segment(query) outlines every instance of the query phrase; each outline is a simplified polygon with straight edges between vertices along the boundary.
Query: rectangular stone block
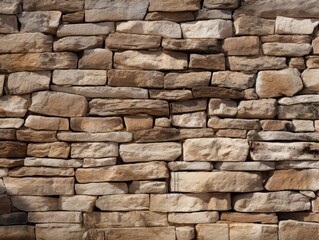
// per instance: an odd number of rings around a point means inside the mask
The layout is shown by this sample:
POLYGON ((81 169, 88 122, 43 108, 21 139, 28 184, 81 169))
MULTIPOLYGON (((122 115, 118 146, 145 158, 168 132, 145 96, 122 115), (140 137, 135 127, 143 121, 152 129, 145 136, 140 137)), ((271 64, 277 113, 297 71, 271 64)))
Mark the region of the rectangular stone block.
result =
POLYGON ((9 170, 9 176, 12 177, 16 177, 35 176, 52 176, 50 177, 59 176, 74 176, 74 172, 73 168, 59 168, 39 167, 22 167, 20 168, 16 168, 9 170))
POLYGON ((229 225, 229 232, 230 240, 244 239, 251 240, 259 239, 262 240, 269 240, 267 239, 277 240, 278 238, 277 234, 278 230, 278 226, 276 225, 263 224, 241 223, 233 223, 229 225))
POLYGON ((281 221, 279 224, 279 239, 283 239, 298 240, 301 238, 304 238, 315 239, 319 237, 319 227, 318 229, 319 224, 317 223, 304 222, 298 221, 289 220, 287 221, 281 221))
POLYGON ((107 76, 107 72, 103 70, 54 70, 53 73, 52 79, 52 83, 58 85, 82 85, 86 86, 91 85, 105 85, 106 83, 107 76))
POLYGON ((75 184, 75 190, 77 194, 90 195, 99 195, 118 194, 123 194, 128 192, 128 188, 126 183, 113 183, 104 182, 100 183, 95 183, 79 184, 75 184))
POLYGON ((25 0, 23 0, 23 10, 26 11, 60 11, 64 13, 80 11, 83 10, 84 5, 84 1, 82 0, 75 0, 71 2, 67 0, 49 1, 26 0, 25 0))
POLYGON ((0 144, 0 157, 3 158, 18 158, 25 157, 27 154, 27 144, 22 142, 1 141, 0 144))
POLYGON ((207 86, 209 85, 211 74, 210 72, 192 72, 188 73, 169 73, 165 75, 164 80, 164 89, 168 89, 189 88, 207 86))
POLYGON ((101 35, 105 36, 115 29, 115 24, 112 22, 103 22, 99 23, 90 23, 70 24, 64 24, 60 25, 57 31, 57 37, 76 36, 80 36, 101 35))
MULTIPOLYGON (((109 141, 122 143, 123 142, 130 142, 132 139, 132 133, 126 132, 127 131, 123 131, 119 132, 112 132, 102 133, 98 133, 78 132, 80 133, 72 132, 59 132, 57 138, 62 141, 73 142, 111 142, 109 141)), ((88 156, 86 157, 90 157, 92 156, 88 156)))
POLYGON ((287 67, 286 62, 286 58, 282 57, 259 56, 255 57, 247 57, 231 56, 228 59, 231 71, 252 71, 265 70, 269 70, 282 69, 287 67))
POLYGON ((107 211, 127 211, 144 210, 148 210, 149 208, 150 203, 149 196, 148 194, 121 194, 119 195, 111 195, 103 196, 99 197, 96 201, 96 207, 102 210, 107 211))
POLYGON ((20 96, 11 95, 8 95, 0 97, 0 117, 24 117, 30 104, 30 97, 20 96))
POLYGON ((225 70, 225 58, 224 54, 207 54, 203 55, 197 54, 191 54, 190 57, 189 68, 199 69, 214 70, 225 70))
POLYGON ((35 115, 29 115, 26 120, 25 122, 25 126, 36 130, 69 130, 69 123, 68 119, 64 118, 51 117, 47 117, 35 115))
POLYGON ((136 34, 114 33, 115 34, 110 34, 107 38, 105 42, 106 47, 110 49, 130 49, 134 50, 141 49, 156 49, 160 46, 161 42, 161 36, 143 35, 136 34))
POLYGON ((27 157, 29 158, 25 158, 24 164, 26 165, 24 166, 33 166, 40 167, 38 166, 56 167, 75 168, 81 167, 82 165, 82 160, 76 159, 72 159, 64 160, 66 159, 47 158, 33 158, 27 157))
POLYGON ((70 122, 71 128, 74 131, 96 132, 105 132, 121 130, 123 129, 123 122, 122 118, 118 117, 101 118, 85 117, 87 118, 81 117, 77 117, 75 118, 71 118, 70 122))
POLYGON ((75 195, 73 196, 60 196, 59 201, 59 205, 61 210, 68 211, 90 212, 93 212, 95 205, 96 198, 95 196, 75 195))
POLYGON ((83 158, 90 157, 97 158, 110 157, 114 157, 118 156, 118 145, 119 144, 110 142, 106 143, 101 143, 72 143, 71 146, 71 157, 74 158, 83 158))
POLYGON ((277 223, 278 221, 277 215, 274 213, 248 213, 228 212, 223 212, 220 217, 220 220, 225 221, 234 222, 253 223, 277 223))
POLYGON ((41 239, 52 240, 60 239, 69 240, 80 239, 84 236, 83 235, 86 230, 82 227, 82 224, 60 223, 45 223, 41 224, 36 224, 35 231, 36 229, 36 234, 37 238, 41 239))
POLYGON ((168 220, 170 223, 177 224, 190 224, 209 223, 213 223, 218 221, 219 217, 219 215, 217 211, 204 211, 204 212, 184 213, 169 213, 168 216, 168 220))
POLYGON ((221 43, 218 39, 212 38, 195 39, 190 38, 186 39, 178 39, 164 38, 162 41, 162 46, 164 49, 171 50, 179 51, 196 52, 215 53, 219 53, 221 50, 221 43))
POLYGON ((5 34, 11 33, 15 33, 19 31, 18 26, 18 21, 16 16, 14 15, 4 15, 0 14, 0 24, 1 22, 0 29, 0 33, 5 34))
POLYGON ((22 225, 17 225, 15 226, 0 226, 0 236, 5 237, 2 239, 7 240, 13 239, 18 240, 34 240, 36 239, 35 235, 34 226, 22 225))
POLYGON ((81 223, 82 221, 82 216, 81 212, 71 212, 59 211, 55 211, 53 212, 32 212, 28 213, 28 222, 33 223, 81 223))

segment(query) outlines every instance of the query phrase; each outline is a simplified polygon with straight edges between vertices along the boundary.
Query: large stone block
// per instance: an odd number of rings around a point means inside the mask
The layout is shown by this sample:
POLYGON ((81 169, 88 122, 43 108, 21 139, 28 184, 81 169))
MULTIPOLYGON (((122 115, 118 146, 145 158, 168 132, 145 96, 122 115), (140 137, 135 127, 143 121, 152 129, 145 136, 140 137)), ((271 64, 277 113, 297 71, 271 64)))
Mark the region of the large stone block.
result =
POLYGON ((35 235, 34 226, 22 225, 17 225, 15 226, 1 226, 0 229, 0 236, 2 236, 3 240, 34 240, 36 239, 35 235))
POLYGON ((19 31, 18 25, 18 21, 16 16, 14 15, 4 15, 0 14, 0 24, 1 22, 0 29, 0 33, 5 34, 11 33, 15 33, 19 31))
POLYGON ((30 104, 30 101, 28 97, 21 96, 8 95, 0 97, 0 117, 24 117, 30 104))
POLYGON ((195 11, 200 9, 200 1, 198 0, 178 0, 173 1, 167 0, 163 1, 151 0, 150 3, 149 9, 148 10, 152 12, 154 11, 165 12, 177 12, 182 11, 180 12, 187 11, 195 11))
POLYGON ((71 37, 67 37, 61 38, 53 43, 53 48, 55 52, 60 52, 67 51, 71 52, 71 51, 75 52, 79 52, 88 49, 100 48, 103 44, 103 39, 102 37, 94 36, 69 36, 71 37))
POLYGON ((109 35, 105 42, 105 44, 108 48, 113 49, 156 49, 160 46, 161 42, 161 36, 146 35, 132 34, 119 33, 115 33, 109 35))
POLYGON ((277 240, 278 238, 277 234, 278 230, 278 226, 276 225, 262 224, 240 223, 231 223, 229 226, 229 234, 230 240, 238 240, 242 239, 249 240, 256 240, 254 239, 263 240, 277 240))
POLYGON ((250 71, 267 70, 271 70, 282 69, 287 67, 286 62, 286 58, 282 57, 259 56, 255 57, 248 57, 230 56, 232 57, 228 57, 230 68, 233 71, 250 71))
POLYGON ((100 23, 92 23, 72 24, 66 24, 60 25, 57 31, 57 37, 75 36, 79 36, 79 35, 83 36, 88 35, 86 36, 95 35, 101 35, 105 36, 107 35, 115 29, 115 26, 113 22, 104 22, 100 23))
POLYGON ((5 158, 18 158, 25 157, 27 154, 27 143, 8 141, 1 141, 0 144, 0 157, 5 158))
POLYGON ((279 233, 279 239, 287 240, 286 239, 292 240, 311 239, 315 239, 319 238, 319 227, 318 229, 319 224, 317 223, 304 222, 298 221, 289 220, 287 221, 281 221, 279 224, 279 230, 278 235, 279 233))
POLYGON ((74 224, 68 223, 70 224, 64 223, 44 223, 42 224, 36 224, 36 235, 38 239, 54 240, 59 239, 69 240, 80 239, 82 238, 85 231, 81 224, 74 224))

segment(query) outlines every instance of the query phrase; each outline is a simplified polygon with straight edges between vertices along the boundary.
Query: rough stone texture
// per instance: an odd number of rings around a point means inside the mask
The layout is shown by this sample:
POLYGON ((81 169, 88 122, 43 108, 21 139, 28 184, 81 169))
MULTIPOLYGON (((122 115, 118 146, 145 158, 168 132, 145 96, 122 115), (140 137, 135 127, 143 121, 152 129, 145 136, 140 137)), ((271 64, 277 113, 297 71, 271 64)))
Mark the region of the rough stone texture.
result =
POLYGON ((211 238, 213 236, 218 239, 223 240, 228 240, 229 238, 229 229, 228 224, 224 223, 218 223, 216 224, 200 224, 196 225, 196 230, 198 234, 198 239, 203 240, 207 240, 211 238))
POLYGON ((229 38, 225 39, 223 46, 223 49, 227 56, 228 55, 241 56, 254 55, 258 55, 259 53, 259 39, 260 38, 251 36, 249 37, 243 37, 229 38))
POLYGON ((190 57, 190 61, 189 66, 190 68, 212 70, 225 70, 225 58, 223 54, 211 54, 207 55, 191 54, 190 57))
POLYGON ((255 80, 255 75, 253 74, 247 74, 240 72, 224 71, 220 71, 218 72, 214 72, 212 76, 211 83, 213 85, 221 87, 234 88, 242 90, 249 88, 254 86, 255 80))
POLYGON ((200 2, 197 0, 183 0, 173 1, 173 2, 168 0, 159 2, 155 0, 151 0, 150 3, 149 11, 154 11, 167 12, 174 11, 172 12, 179 11, 195 11, 199 9, 200 7, 200 2))
POLYGON ((220 41, 217 39, 212 38, 200 39, 191 38, 185 39, 174 39, 164 38, 162 42, 162 46, 164 49, 171 50, 181 51, 200 52, 209 52, 216 53, 220 51, 220 41))
POLYGON ((307 55, 311 52, 312 48, 310 44, 304 43, 265 43, 262 45, 262 49, 265 55, 274 56, 292 56, 290 57, 297 56, 302 56, 307 55))
MULTIPOLYGON (((302 78, 304 86, 303 92, 306 93, 318 93, 319 90, 319 86, 316 80, 316 77, 319 72, 319 70, 317 69, 305 69, 302 74, 302 78)), ((306 97, 308 96, 303 96, 306 97)), ((313 101, 316 102, 318 101, 313 101)))
POLYGON ((271 119, 275 117, 277 113, 277 105, 276 100, 272 99, 265 99, 263 100, 259 100, 241 101, 238 106, 238 114, 237 116, 241 118, 254 118, 267 119, 271 119))
POLYGON ((286 63, 285 58, 279 57, 260 56, 256 57, 241 57, 233 56, 228 58, 229 62, 230 68, 233 71, 253 71, 264 70, 277 69, 281 69, 286 67, 286 63))
POLYGON ((66 118, 50 117, 46 117, 34 115, 29 115, 26 120, 24 125, 35 130, 68 130, 69 128, 69 122, 66 118))
POLYGON ((97 158, 110 157, 114 157, 118 155, 118 144, 114 143, 104 143, 100 142, 102 143, 75 143, 71 144, 71 157, 74 158, 79 158, 90 157, 97 158))
POLYGON ((318 227, 318 223, 302 222, 290 220, 286 221, 281 221, 279 224, 279 238, 281 239, 285 239, 298 240, 305 237, 311 239, 316 239, 319 235, 318 227))
POLYGON ((1 236, 4 236, 4 240, 16 239, 17 240, 34 240, 35 238, 34 226, 22 225, 17 225, 15 226, 1 226, 0 228, 0 232, 1 236))
POLYGON ((251 240, 256 239, 265 240, 270 239, 274 239, 274 240, 278 239, 277 233, 278 229, 277 225, 256 224, 242 223, 234 223, 229 225, 229 234, 230 240, 243 239, 251 240))
POLYGON ((106 71, 100 70, 54 70, 53 73, 52 79, 52 83, 58 85, 105 85, 106 83, 107 75, 106 71))
POLYGON ((61 38, 58 40, 54 42, 53 47, 54 51, 59 52, 68 51, 79 52, 86 49, 89 49, 102 47, 103 43, 103 38, 94 36, 70 36, 72 37, 67 37, 61 38))
POLYGON ((77 194, 90 195, 100 195, 119 194, 123 194, 128 192, 127 184, 125 183, 109 183, 105 182, 107 183, 95 183, 79 184, 75 184, 75 190, 77 194))
POLYGON ((123 123, 122 118, 116 117, 104 118, 100 118, 80 117, 75 117, 70 119, 70 126, 72 130, 76 131, 93 132, 107 132, 119 130, 123 129, 123 123))
POLYGON ((195 128, 201 128, 206 127, 206 113, 204 112, 197 112, 193 113, 187 113, 179 115, 173 115, 172 118, 172 125, 176 127, 195 128))
POLYGON ((106 46, 111 49, 156 49, 160 46, 161 42, 161 37, 159 36, 153 36, 133 34, 116 33, 114 34, 110 34, 106 40, 105 43, 106 46))
POLYGON ((277 16, 276 21, 276 28, 275 32, 278 34, 312 34, 314 30, 314 28, 318 25, 318 21, 316 21, 309 19, 301 20, 303 19, 297 19, 285 17, 277 16))
POLYGON ((90 23, 84 24, 66 24, 59 26, 58 30, 57 31, 57 36, 60 37, 84 35, 107 35, 112 31, 114 31, 114 23, 110 22, 104 22, 102 23, 98 23, 94 24, 90 23))
POLYGON ((110 69, 112 66, 112 57, 113 55, 111 51, 107 49, 96 48, 94 49, 88 49, 84 50, 83 55, 79 60, 78 65, 80 70, 81 69, 102 69, 100 70, 106 69, 110 69))
POLYGON ((148 210, 149 208, 150 201, 149 199, 149 195, 145 194, 132 194, 134 195, 128 194, 122 194, 118 195, 112 195, 99 197, 96 201, 96 207, 102 210, 111 211, 127 211, 144 210, 148 210))
POLYGON ((195 87, 208 86, 211 77, 211 73, 209 72, 192 72, 190 73, 168 73, 164 78, 164 88, 168 89, 187 88, 195 87))
POLYGON ((27 112, 27 108, 29 107, 30 103, 29 99, 27 97, 19 96, 14 96, 6 95, 8 96, 4 96, 0 97, 0 116, 3 117, 24 117, 27 112), (10 102, 10 104, 7 103, 10 102))

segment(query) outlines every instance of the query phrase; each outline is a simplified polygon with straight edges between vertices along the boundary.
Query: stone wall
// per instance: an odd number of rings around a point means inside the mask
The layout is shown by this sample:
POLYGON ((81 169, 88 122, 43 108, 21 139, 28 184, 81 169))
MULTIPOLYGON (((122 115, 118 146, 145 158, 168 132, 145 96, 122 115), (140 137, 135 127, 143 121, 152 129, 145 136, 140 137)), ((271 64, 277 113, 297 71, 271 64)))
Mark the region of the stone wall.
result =
POLYGON ((286 240, 319 239, 319 33, 317 29, 319 21, 319 0, 156 0, 1 0, 0 5, 0 240, 158 240, 286 240))

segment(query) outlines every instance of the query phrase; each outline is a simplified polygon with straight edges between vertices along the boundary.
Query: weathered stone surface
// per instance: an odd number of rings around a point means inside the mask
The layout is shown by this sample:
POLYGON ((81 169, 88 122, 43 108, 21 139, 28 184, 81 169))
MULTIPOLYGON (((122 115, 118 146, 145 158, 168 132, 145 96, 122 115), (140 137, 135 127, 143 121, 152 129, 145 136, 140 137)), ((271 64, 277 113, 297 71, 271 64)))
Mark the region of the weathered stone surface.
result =
POLYGON ((75 118, 71 118, 70 122, 71 128, 74 131, 96 132, 107 132, 119 130, 123 129, 123 123, 122 118, 118 117, 103 118, 83 117, 77 117, 75 118))
POLYGON ((86 115, 87 109, 87 100, 82 96, 71 94, 56 92, 45 91, 41 92, 37 92, 32 95, 32 104, 29 109, 32 112, 52 116, 72 117, 77 116, 82 116, 86 115))
POLYGON ((147 129, 151 129, 153 126, 153 118, 147 115, 143 114, 139 114, 137 115, 129 116, 125 116, 124 119, 127 132, 128 131, 134 131, 147 129))
POLYGON ((17 140, 28 142, 52 142, 57 141, 56 134, 56 132, 54 131, 36 131, 28 129, 26 130, 17 130, 16 134, 17 138, 17 140))
POLYGON ((35 236, 34 226, 22 225, 17 225, 15 226, 1 226, 0 229, 0 234, 3 238, 5 240, 15 239, 16 240, 32 240, 36 239, 35 236))
POLYGON ((4 180, 7 190, 7 195, 66 195, 74 195, 74 178, 46 178, 40 177, 34 178, 30 177, 22 178, 17 178, 6 177, 4 180))
POLYGON ((27 149, 28 156, 39 157, 59 158, 68 158, 70 150, 70 145, 66 143, 62 142, 54 142, 52 143, 43 143, 39 144, 29 143, 28 146, 28 151, 27 149))
POLYGON ((260 224, 242 223, 233 223, 229 225, 229 234, 230 240, 244 239, 251 240, 257 239, 264 240, 270 239, 277 240, 278 238, 277 233, 278 229, 277 225, 260 224))
POLYGON ((193 194, 195 193, 189 194, 182 194, 173 193, 169 194, 151 194, 150 199, 150 211, 161 212, 191 212, 213 210, 226 210, 230 209, 230 195, 226 193, 211 193, 193 194))
POLYGON ((50 222, 51 223, 80 223, 82 220, 82 216, 80 212, 67 212, 59 211, 56 211, 52 212, 32 212, 28 214, 28 221, 31 223, 46 223, 50 222))
MULTIPOLYGON (((75 184, 75 190, 77 194, 90 195, 99 195, 118 194, 123 194, 128 192, 127 184, 125 183, 108 183, 104 182, 106 183, 95 183, 79 184, 75 184)), ((93 205, 94 207, 95 205, 95 199, 93 205)), ((73 198, 78 197, 76 196, 72 196, 73 198)))
POLYGON ((174 39, 164 38, 162 42, 162 46, 164 49, 171 50, 181 51, 198 52, 206 52, 216 53, 220 52, 220 45, 221 45, 219 40, 213 38, 191 39, 174 39))
POLYGON ((291 169, 318 169, 319 167, 317 161, 313 161, 309 160, 310 161, 304 160, 302 161, 284 161, 276 162, 276 169, 284 169, 282 170, 291 169))
POLYGON ((120 53, 115 53, 114 58, 114 63, 115 67, 120 68, 133 68, 151 70, 182 70, 187 68, 188 62, 187 58, 187 54, 183 53, 175 52, 165 52, 157 51, 153 52, 145 51, 135 51, 130 50, 120 53))
POLYGON ((6 33, 4 34, 11 33, 15 33, 19 31, 18 27, 18 23, 17 18, 15 15, 4 15, 0 14, 0 24, 1 22, 0 29, 0 33, 6 33))
MULTIPOLYGON (((319 68, 319 58, 315 56, 309 56, 308 58, 307 56, 306 66, 311 69, 315 68, 319 68)), ((313 49, 315 49, 315 46, 313 46, 313 49)))
POLYGON ((15 168, 10 170, 9 172, 9 176, 11 177, 15 177, 34 176, 74 176, 74 172, 73 168, 58 168, 38 167, 22 167, 20 168, 15 168))
POLYGON ((6 189, 4 183, 2 179, 0 179, 0 194, 2 194, 6 193, 6 189))
POLYGON ((144 35, 134 34, 115 33, 109 35, 105 42, 105 44, 108 48, 113 49, 156 49, 160 46, 161 42, 161 37, 159 36, 144 35))
POLYGON ((66 24, 60 25, 57 31, 57 37, 75 36, 79 36, 79 35, 83 36, 88 35, 107 35, 112 31, 114 31, 115 27, 113 22, 103 22, 101 23, 92 23, 72 24, 66 24))
POLYGON ((228 162, 219 162, 221 163, 217 163, 213 166, 217 169, 224 171, 267 171, 274 170, 275 168, 275 163, 269 162, 242 162, 238 163, 228 162))
POLYGON ((237 103, 234 101, 229 100, 217 99, 211 98, 208 105, 208 114, 222 117, 234 117, 237 113, 237 103))
POLYGON ((21 24, 21 32, 40 32, 52 34, 55 34, 58 27, 61 16, 61 12, 57 11, 37 11, 35 12, 22 12, 19 16, 19 20, 21 24))
POLYGON ((243 212, 285 212, 310 210, 310 204, 309 199, 305 196, 299 193, 288 191, 280 191, 282 192, 252 193, 242 194, 238 195, 233 198, 234 204, 234 208, 236 211, 243 212))
POLYGON ((30 104, 29 98, 28 97, 20 96, 14 96, 6 95, 8 96, 4 96, 0 97, 0 117, 24 117, 30 104))
POLYGON ((303 119, 314 120, 319 118, 318 114, 319 114, 316 110, 319 104, 319 103, 305 103, 303 104, 299 104, 284 106, 279 106, 278 109, 278 118, 281 119, 303 119))
MULTIPOLYGON (((73 142, 121 142, 129 142, 131 141, 133 137, 131 133, 122 131, 123 132, 114 132, 100 133, 80 132, 79 133, 73 132, 62 132, 58 133, 57 138, 62 141, 73 142)), ((86 156, 89 157, 91 156, 86 156)))
POLYGON ((111 195, 99 197, 96 201, 96 207, 102 210, 113 211, 127 211, 144 210, 148 210, 149 208, 150 203, 149 196, 148 194, 122 194, 118 195, 111 195))
POLYGON ((7 176, 8 174, 8 169, 4 168, 0 168, 0 176, 3 177, 7 176))
POLYGON ((167 21, 178 22, 192 21, 194 20, 194 16, 193 12, 150 12, 145 16, 145 20, 150 21, 159 21, 163 20, 167 21))
POLYGON ((302 238, 315 239, 319 237, 318 223, 301 222, 297 221, 289 220, 287 221, 281 221, 279 224, 279 230, 278 235, 279 233, 279 239, 285 239, 298 240, 302 238))
POLYGON ((53 43, 53 47, 54 51, 58 52, 69 51, 77 52, 82 51, 86 49, 89 49, 102 47, 103 43, 103 39, 102 37, 92 36, 70 36, 72 37, 67 37, 61 38, 53 43))
POLYGON ((0 140, 16 140, 16 130, 14 129, 0 129, 0 140))
POLYGON ((261 36, 261 43, 310 43, 311 41, 310 36, 304 35, 270 35, 268 36, 261 36))
POLYGON ((42 223, 44 224, 36 224, 36 234, 37 238, 42 239, 50 240, 61 239, 70 240, 77 239, 81 239, 85 230, 82 226, 81 224, 71 224, 63 223, 65 224, 59 223, 50 223, 46 224, 42 223))
POLYGON ((293 128, 294 132, 311 132, 315 131, 314 122, 310 120, 295 120, 291 121, 293 122, 293 128))
POLYGON ((202 128, 206 127, 206 113, 204 112, 195 112, 193 113, 187 113, 179 115, 174 115, 171 117, 172 121, 172 125, 177 127, 196 128, 202 128))
POLYGON ((0 158, 0 167, 10 168, 19 166, 23 166, 24 164, 24 159, 16 159, 0 158))
POLYGON ((106 69, 110 69, 112 66, 112 59, 113 55, 111 51, 107 49, 95 48, 97 49, 88 49, 84 50, 83 55, 79 60, 78 65, 79 69, 102 69, 100 70, 106 69))
POLYGON ((318 213, 308 212, 290 212, 292 213, 288 213, 280 214, 280 220, 291 220, 291 219, 299 221, 312 222, 318 222, 319 219, 317 218, 319 217, 318 213))
POLYGON ((157 127, 167 128, 171 126, 171 120, 169 118, 163 117, 161 118, 156 118, 155 121, 154 126, 157 127))
POLYGON ((225 138, 201 138, 203 139, 197 138, 199 139, 188 139, 184 141, 183 148, 183 157, 185 161, 245 161, 247 157, 248 153, 248 149, 249 147, 247 141, 245 140, 225 138))
POLYGON ((19 0, 7 0, 2 2, 1 2, 0 6, 1 12, 0 10, 0 14, 16 14, 20 12, 21 10, 21 5, 19 0))
POLYGON ((84 11, 80 11, 72 13, 67 13, 63 15, 62 16, 62 22, 73 23, 82 23, 84 20, 84 11))
POLYGON ((187 0, 169 1, 168 0, 159 2, 160 1, 152 0, 150 2, 149 10, 148 8, 148 10, 152 12, 154 11, 167 12, 177 12, 182 11, 180 12, 187 11, 195 11, 199 9, 200 9, 200 4, 199 0, 187 0))
POLYGON ((215 224, 200 224, 196 225, 197 237, 201 240, 207 240, 211 238, 213 236, 221 240, 228 240, 229 238, 229 229, 228 224, 222 223, 219 223, 215 224))
POLYGON ((174 192, 192 192, 196 193, 207 192, 247 192, 258 191, 263 189, 262 183, 263 179, 262 179, 261 175, 255 173, 237 172, 175 172, 171 174, 171 190, 174 192))
POLYGON ((8 141, 1 141, 0 144, 0 157, 3 158, 14 158, 25 157, 27 152, 27 143, 8 141))
POLYGON ((69 124, 68 119, 64 118, 46 117, 34 115, 29 115, 26 120, 25 122, 25 126, 36 130, 68 130, 69 128, 69 124))
POLYGON ((197 99, 195 100, 190 100, 174 102, 170 103, 170 107, 171 113, 180 113, 195 112, 199 111, 206 110, 207 105, 207 101, 203 99, 197 99))
POLYGON ((267 56, 249 57, 242 57, 232 56, 228 58, 229 62, 230 68, 233 71, 250 71, 267 70, 271 70, 282 69, 286 67, 286 59, 282 57, 271 57, 267 56))
POLYGON ((18 225, 27 224, 27 213, 21 212, 14 212, 12 213, 7 214, 3 214, 0 216, 0 220, 1 226, 12 225, 18 225))
MULTIPOLYGON (((259 141, 303 141, 308 142, 315 141, 319 141, 319 134, 317 133, 295 133, 284 131, 285 129, 284 129, 279 132, 277 131, 265 131, 257 133, 252 136, 252 139, 259 141)), ((294 126, 291 126, 291 129, 286 129, 287 130, 294 130, 294 126)), ((310 121, 312 124, 312 129, 313 127, 313 123, 314 122, 310 121)), ((297 120, 300 121, 305 121, 303 120, 297 120)))
POLYGON ((176 239, 178 240, 182 240, 182 239, 186 240, 190 240, 195 238, 195 231, 194 227, 188 226, 180 226, 182 227, 177 227, 175 228, 176 232, 176 239))
POLYGON ((54 71, 53 72, 52 82, 53 84, 62 85, 86 85, 84 86, 91 85, 105 85, 106 83, 107 75, 106 71, 102 70, 56 70, 54 71))
POLYGON ((222 137, 239 138, 245 139, 247 135, 247 131, 246 130, 234 129, 221 129, 216 132, 216 136, 222 137))
POLYGON ((112 157, 116 157, 118 154, 118 144, 109 142, 110 143, 105 143, 99 142, 101 143, 72 143, 71 146, 71 157, 74 158, 80 158, 91 157, 95 158, 112 157))
MULTIPOLYGON (((319 37, 316 37, 312 42, 313 49, 313 53, 316 54, 318 54, 319 52, 319 37)), ((318 22, 317 23, 318 25, 318 22)))
POLYGON ((83 161, 83 167, 96 167, 107 166, 111 166, 116 164, 117 158, 115 157, 110 157, 108 158, 101 158, 97 159, 93 158, 84 158, 83 161))
POLYGON ((169 213, 168 216, 168 220, 170 223, 181 224, 190 224, 209 223, 213 223, 218 221, 219 217, 219 216, 218 212, 212 211, 202 211, 204 212, 184 213, 169 213))
POLYGON ((305 61, 303 57, 294 57, 290 59, 289 58, 289 62, 288 66, 291 68, 296 68, 301 71, 302 71, 306 68, 305 61))
POLYGON ((233 9, 237 8, 239 4, 238 0, 206 0, 204 1, 204 5, 206 8, 213 9, 217 8, 217 9, 221 8, 222 9, 233 9))
POLYGON ((0 96, 3 96, 4 85, 5 79, 5 75, 0 75, 0 96))
POLYGON ((192 91, 190 90, 149 90, 149 92, 150 98, 154 99, 173 100, 188 100, 193 98, 192 91))
POLYGON ((278 221, 276 214, 272 213, 247 213, 229 212, 223 212, 220 217, 221 220, 224 221, 235 222, 239 222, 264 223, 277 223, 278 221))
POLYGON ((174 161, 182 154, 181 145, 180 143, 166 142, 168 143, 159 143, 137 144, 122 144, 119 150, 120 156, 124 162, 129 162, 150 161, 162 160, 169 161, 174 161))
POLYGON ((30 71, 43 71, 57 69, 63 69, 76 68, 77 64, 77 56, 72 53, 56 53, 47 52, 43 53, 39 53, 17 54, 4 54, 0 55, 0 72, 4 72, 11 73, 9 72, 30 71))
POLYGON ((191 72, 189 73, 169 73, 165 75, 164 80, 164 88, 169 89, 186 88, 199 87, 204 86, 208 86, 211 77, 211 73, 209 72, 191 72))
POLYGON ((140 194, 141 193, 166 193, 167 191, 167 184, 166 182, 158 181, 133 181, 129 186, 129 193, 136 193, 140 194))
POLYGON ((244 93, 240 91, 233 89, 224 88, 218 87, 212 87, 208 86, 210 87, 197 87, 192 89, 194 98, 212 98, 231 99, 243 99, 244 97, 244 93))
POLYGON ((259 71, 256 82, 256 92, 260 98, 269 98, 283 96, 292 96, 302 89, 303 85, 300 75, 299 71, 295 69, 288 68, 288 69, 276 71, 259 71))
POLYGON ((238 106, 238 112, 237 116, 241 118, 253 118, 266 119, 270 119, 275 117, 277 113, 277 103, 275 99, 266 99, 262 100, 259 100, 241 101, 238 106))
POLYGON ((258 55, 259 53, 259 38, 254 36, 250 36, 246 37, 247 36, 243 37, 239 37, 229 38, 225 39, 223 45, 223 49, 226 55, 244 56, 251 55, 258 55))
POLYGON ((76 177, 77 181, 81 183, 90 182, 94 182, 117 181, 125 181, 140 180, 155 179, 168 178, 168 170, 164 162, 150 162, 148 163, 138 163, 133 165, 131 164, 114 166, 101 168, 94 168, 78 169, 76 172, 76 177))
POLYGON ((277 16, 276 21, 276 33, 279 34, 307 34, 311 35, 313 33, 314 29, 318 24, 318 21, 317 21, 310 19, 303 19, 305 20, 292 18, 277 16))
POLYGON ((275 22, 276 21, 267 19, 261 18, 254 16, 243 15, 237 18, 236 18, 234 22, 235 32, 236 35, 269 35, 274 34, 275 26, 275 22))
POLYGON ((274 56, 302 56, 307 55, 311 52, 312 48, 310 44, 306 43, 265 43, 262 45, 262 49, 265 55, 274 56))
POLYGON ((81 0, 77 0, 70 2, 68 0, 48 1, 41 1, 41 2, 34 0, 24 0, 23 3, 23 10, 28 11, 50 11, 54 10, 63 12, 65 13, 69 12, 73 12, 83 10, 83 1, 81 0))
POLYGON ((182 23, 181 26, 184 38, 212 38, 223 39, 229 37, 231 37, 233 33, 232 26, 232 22, 227 20, 224 20, 216 19, 214 20, 199 21, 184 23, 182 23))
POLYGON ((6 195, 0 195, 0 213, 2 214, 6 214, 11 212, 12 207, 10 197, 9 197, 6 195))
POLYGON ((191 54, 190 56, 190 60, 189 67, 191 68, 195 68, 211 70, 225 70, 225 58, 224 54, 207 54, 203 55, 197 54, 191 54))
POLYGON ((77 168, 82 166, 82 160, 75 159, 71 159, 65 160, 66 159, 47 158, 31 158, 27 157, 29 158, 25 158, 25 163, 24 161, 25 166, 39 166, 56 167, 73 168, 77 168))
POLYGON ((232 14, 231 10, 219 10, 215 9, 209 10, 211 9, 202 8, 204 9, 201 9, 195 13, 196 19, 197 20, 201 20, 216 19, 220 19, 231 20, 232 18, 232 14))
POLYGON ((113 70, 108 71, 108 83, 110 86, 123 87, 134 87, 155 88, 162 88, 164 84, 164 74, 160 72, 155 71, 151 71, 129 70, 117 70, 111 69, 113 70))
MULTIPOLYGON (((317 77, 319 73, 319 69, 306 69, 302 74, 302 78, 304 85, 303 93, 318 93, 319 91, 319 85, 317 79, 317 77)), ((302 97, 306 97, 308 96, 304 96, 302 97)))
POLYGON ((234 89, 244 90, 248 88, 253 87, 255 82, 255 75, 253 74, 248 74, 240 72, 224 71, 220 71, 218 72, 214 72, 211 80, 211 84, 219 87, 236 88, 234 89))
POLYGON ((113 99, 109 100, 105 99, 94 99, 89 102, 90 110, 89 114, 93 115, 106 116, 111 116, 121 114, 148 114, 154 116, 167 116, 169 111, 167 102, 162 100, 142 100, 144 101, 139 100, 113 99))
POLYGON ((168 38, 181 38, 182 36, 180 25, 176 23, 168 21, 129 21, 127 22, 117 23, 117 27, 116 28, 118 32, 129 33, 137 34, 150 35, 156 35, 168 38))
POLYGON ((133 19, 142 20, 146 14, 149 4, 147 0, 120 0, 115 2, 111 0, 99 1, 90 0, 85 2, 85 21, 88 22, 114 21, 133 20, 133 19))

